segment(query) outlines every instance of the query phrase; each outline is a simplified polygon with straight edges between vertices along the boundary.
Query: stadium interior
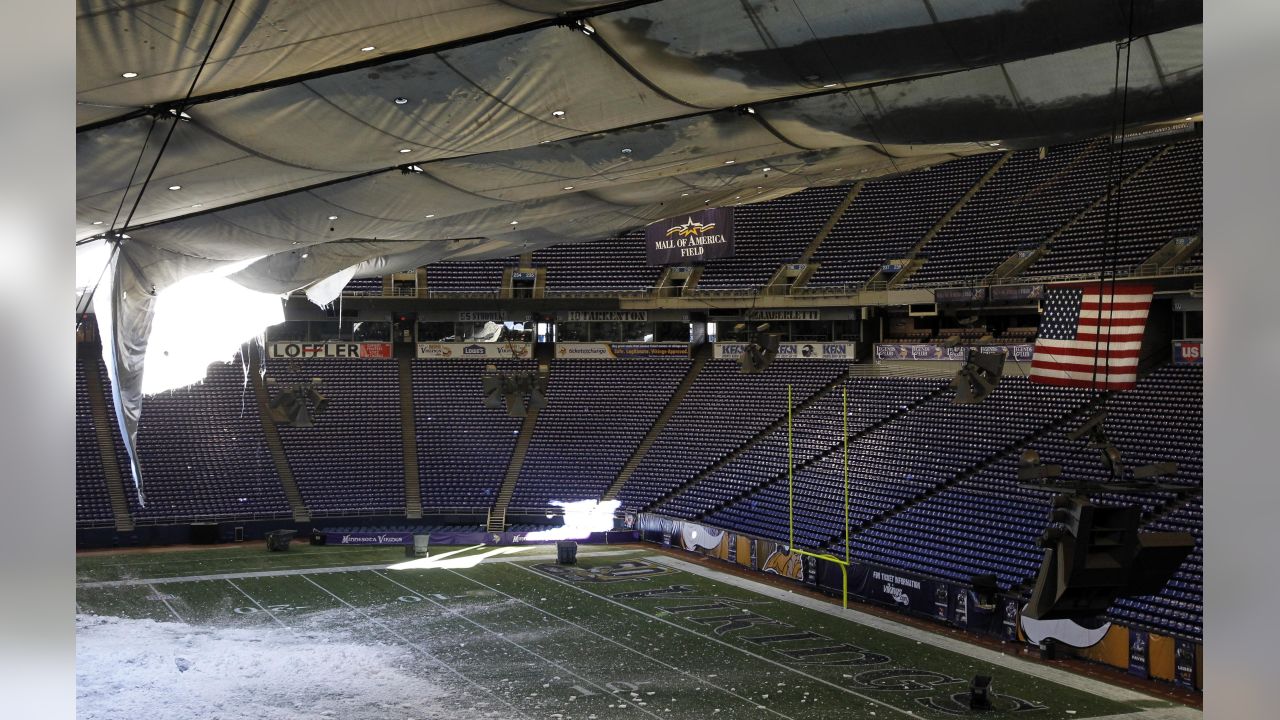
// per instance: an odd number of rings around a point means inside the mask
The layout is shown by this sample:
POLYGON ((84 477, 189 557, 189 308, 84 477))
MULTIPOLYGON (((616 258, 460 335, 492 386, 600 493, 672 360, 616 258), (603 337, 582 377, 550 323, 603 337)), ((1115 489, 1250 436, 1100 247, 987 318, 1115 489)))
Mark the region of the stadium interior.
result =
POLYGON ((257 542, 279 530, 316 543, 340 536, 473 537, 502 546, 565 524, 570 502, 609 507, 609 522, 589 539, 677 550, 841 596, 925 620, 1056 652, 1003 615, 1026 611, 1056 534, 1075 532, 1059 497, 1087 495, 1095 509, 1132 508, 1137 536, 1189 538, 1183 552, 1143 594, 1112 594, 1089 614, 1113 630, 1080 648, 1058 635, 1057 651, 1188 694, 1199 705, 1203 627, 1203 125, 1200 2, 1094 0, 972 3, 757 0, 325 2, 185 2, 180 9, 131 0, 81 9, 77 18, 77 193, 76 530, 79 549, 257 542), (1085 375, 1046 370, 1064 292, 1076 292, 1071 323, 1111 312, 1124 288, 1144 288, 1142 309, 1116 324, 1137 329, 1119 381, 1094 349, 1085 375), (979 354, 1001 355, 1004 364, 963 403, 957 390, 979 354), (884 597, 885 573, 922 597, 884 597), (1144 667, 1131 664, 1140 637, 1144 667))

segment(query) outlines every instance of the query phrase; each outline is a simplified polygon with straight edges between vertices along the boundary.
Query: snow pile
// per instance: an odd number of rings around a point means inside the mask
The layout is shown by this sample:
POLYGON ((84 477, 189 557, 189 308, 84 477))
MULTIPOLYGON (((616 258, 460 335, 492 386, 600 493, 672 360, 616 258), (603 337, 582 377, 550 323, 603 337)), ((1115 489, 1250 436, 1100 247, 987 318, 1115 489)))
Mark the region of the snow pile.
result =
POLYGON ((77 717, 86 720, 200 717, 212 720, 295 720, 299 718, 340 718, 352 720, 422 720, 449 717, 476 717, 481 713, 463 711, 457 697, 451 703, 440 681, 458 681, 406 647, 363 643, 330 628, 289 630, 271 624, 246 627, 204 627, 178 623, 87 615, 77 616, 77 717))

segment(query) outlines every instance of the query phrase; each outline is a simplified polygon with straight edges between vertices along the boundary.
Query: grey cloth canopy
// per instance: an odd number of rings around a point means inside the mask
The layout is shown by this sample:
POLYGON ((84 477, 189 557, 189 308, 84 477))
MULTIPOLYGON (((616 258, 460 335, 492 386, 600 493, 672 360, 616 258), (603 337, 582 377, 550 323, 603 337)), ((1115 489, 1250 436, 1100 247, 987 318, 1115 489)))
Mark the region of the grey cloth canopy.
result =
POLYGON ((966 155, 1056 144, 1116 131, 1121 120, 1130 128, 1178 120, 1202 112, 1201 2, 1182 0, 686 0, 591 2, 584 0, 170 0, 82 0, 77 18, 77 243, 115 242, 109 294, 96 296, 100 317, 111 308, 108 360, 126 443, 132 452, 141 402, 140 380, 155 293, 191 274, 228 262, 261 258, 231 277, 246 287, 275 294, 295 290, 345 271, 369 277, 445 259, 500 257, 556 244, 592 240, 709 205, 756 202, 801 190, 908 171, 966 155))

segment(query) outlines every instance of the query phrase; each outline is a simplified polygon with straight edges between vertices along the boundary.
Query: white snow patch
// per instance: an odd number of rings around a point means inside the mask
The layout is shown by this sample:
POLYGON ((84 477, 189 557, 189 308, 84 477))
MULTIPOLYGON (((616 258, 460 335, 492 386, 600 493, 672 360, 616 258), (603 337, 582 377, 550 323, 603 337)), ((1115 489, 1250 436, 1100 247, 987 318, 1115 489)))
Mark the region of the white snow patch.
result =
POLYGON ((405 720, 416 717, 477 717, 448 702, 440 681, 415 674, 410 668, 432 669, 432 665, 401 646, 363 643, 332 629, 296 631, 261 624, 250 628, 197 626, 181 623, 78 614, 76 675, 78 720, 102 720, 135 717, 199 717, 220 720, 294 720, 299 717, 340 717, 352 720, 405 720))

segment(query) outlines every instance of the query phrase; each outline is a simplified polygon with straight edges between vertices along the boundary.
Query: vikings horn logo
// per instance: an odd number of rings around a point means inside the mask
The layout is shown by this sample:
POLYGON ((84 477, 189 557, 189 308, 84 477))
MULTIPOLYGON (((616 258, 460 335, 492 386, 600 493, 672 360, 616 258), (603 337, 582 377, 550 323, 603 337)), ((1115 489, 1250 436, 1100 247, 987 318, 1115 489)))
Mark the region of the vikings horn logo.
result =
POLYGON ((802 576, 802 557, 797 554, 791 554, 776 549, 767 556, 761 568, 763 572, 782 576, 799 580, 802 576))
POLYGON ((682 237, 694 236, 703 234, 715 228, 715 223, 704 224, 699 222, 694 221, 689 216, 685 224, 672 227, 666 231, 666 236, 670 236, 676 234, 682 237))
POLYGON ((1052 639, 1069 646, 1079 648, 1086 648, 1095 645, 1105 637, 1113 623, 1099 618, 1076 620, 1069 619, 1049 620, 1036 620, 1023 614, 1020 618, 1021 627, 1029 642, 1039 645, 1044 639, 1052 639))

